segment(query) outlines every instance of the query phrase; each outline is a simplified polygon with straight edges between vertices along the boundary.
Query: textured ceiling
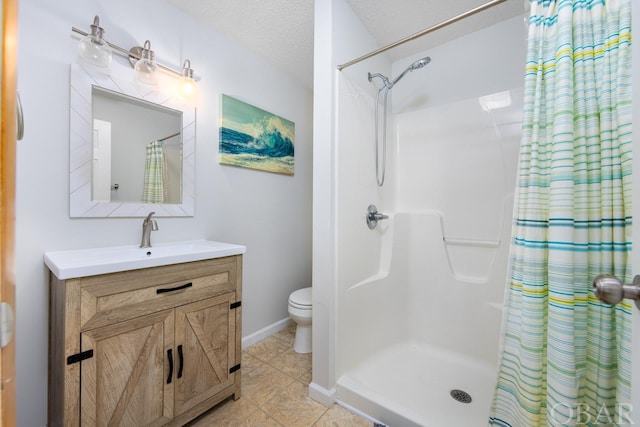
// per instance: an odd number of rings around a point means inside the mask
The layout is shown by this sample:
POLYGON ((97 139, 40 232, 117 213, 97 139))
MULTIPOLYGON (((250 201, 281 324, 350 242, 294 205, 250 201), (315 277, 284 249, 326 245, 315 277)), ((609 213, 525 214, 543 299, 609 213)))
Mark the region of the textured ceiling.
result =
MULTIPOLYGON (((311 88, 313 80, 313 0, 169 0, 172 4, 223 35, 265 59, 311 88)), ((487 0, 346 0, 366 27, 381 46, 386 45, 484 4, 487 0)), ((510 0, 459 22, 388 51, 390 58, 394 60, 402 58, 523 13, 529 0, 510 0)))

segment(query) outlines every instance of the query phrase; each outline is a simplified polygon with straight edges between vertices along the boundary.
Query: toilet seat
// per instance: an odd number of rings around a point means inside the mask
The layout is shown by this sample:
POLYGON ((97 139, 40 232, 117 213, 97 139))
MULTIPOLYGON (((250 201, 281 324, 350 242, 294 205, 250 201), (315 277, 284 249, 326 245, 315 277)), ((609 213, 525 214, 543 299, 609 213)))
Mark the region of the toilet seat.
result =
POLYGON ((291 293, 289 297, 289 304, 293 307, 301 309, 306 309, 310 310, 312 305, 312 287, 302 288, 291 293))

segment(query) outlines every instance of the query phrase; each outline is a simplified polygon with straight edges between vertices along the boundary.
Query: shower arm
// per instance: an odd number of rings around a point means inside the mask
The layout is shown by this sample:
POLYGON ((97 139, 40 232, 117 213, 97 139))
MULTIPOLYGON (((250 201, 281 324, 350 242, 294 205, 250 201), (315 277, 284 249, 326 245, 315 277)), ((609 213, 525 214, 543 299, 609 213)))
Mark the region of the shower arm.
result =
POLYGON ((408 73, 411 71, 413 71, 413 68, 411 66, 406 69, 391 82, 391 88, 401 79, 408 73))

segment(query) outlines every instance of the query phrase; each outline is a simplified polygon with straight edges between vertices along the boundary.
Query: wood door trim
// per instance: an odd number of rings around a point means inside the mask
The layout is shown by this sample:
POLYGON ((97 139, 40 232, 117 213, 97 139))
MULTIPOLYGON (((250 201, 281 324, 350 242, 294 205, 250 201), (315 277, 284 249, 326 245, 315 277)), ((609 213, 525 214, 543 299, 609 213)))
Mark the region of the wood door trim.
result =
MULTIPOLYGON (((16 163, 15 156, 16 150, 17 118, 16 92, 17 56, 17 42, 18 4, 17 0, 3 0, 2 47, 2 103, 0 165, 1 171, 1 195, 0 218, 1 251, 0 298, 14 309, 15 305, 15 263, 14 259, 15 245, 15 175, 16 163)), ((7 346, 2 349, 1 373, 2 389, 0 402, 2 415, 0 420, 3 426, 16 426, 15 346, 15 336, 7 346)))

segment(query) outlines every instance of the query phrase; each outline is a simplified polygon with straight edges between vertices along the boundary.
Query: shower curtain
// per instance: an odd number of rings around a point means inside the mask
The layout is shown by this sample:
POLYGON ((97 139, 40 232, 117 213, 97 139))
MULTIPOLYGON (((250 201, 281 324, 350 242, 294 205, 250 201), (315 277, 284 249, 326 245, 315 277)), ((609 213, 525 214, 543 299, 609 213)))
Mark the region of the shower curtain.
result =
POLYGON ((488 425, 520 427, 539 426, 609 425, 630 423, 631 333, 631 303, 627 300, 613 307, 600 302, 592 291, 592 279, 601 272, 613 274, 628 284, 632 279, 630 261, 631 231, 631 0, 531 0, 526 68, 522 142, 515 204, 509 285, 505 297, 505 310, 498 379, 488 425))
POLYGON ((164 180, 164 176, 166 172, 163 145, 163 141, 151 141, 146 146, 144 179, 143 198, 143 203, 163 203, 165 197, 164 180))

